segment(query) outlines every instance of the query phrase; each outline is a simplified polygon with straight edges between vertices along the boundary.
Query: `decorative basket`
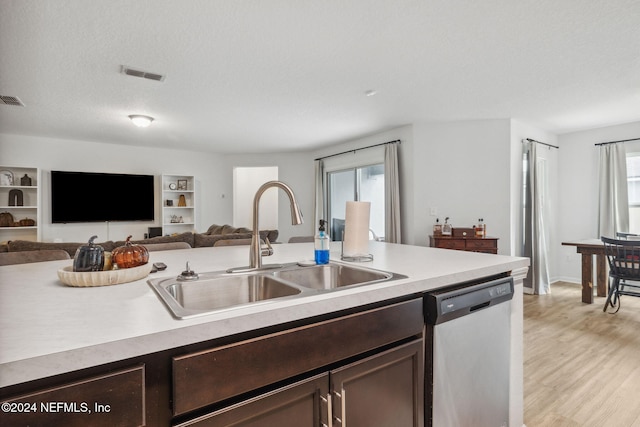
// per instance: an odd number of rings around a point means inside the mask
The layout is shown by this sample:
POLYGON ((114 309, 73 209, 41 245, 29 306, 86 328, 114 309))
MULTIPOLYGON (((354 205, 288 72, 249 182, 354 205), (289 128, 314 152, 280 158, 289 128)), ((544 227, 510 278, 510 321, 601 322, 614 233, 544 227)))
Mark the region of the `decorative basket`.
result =
POLYGON ((146 277, 150 272, 152 268, 152 264, 148 263, 141 266, 130 268, 104 271, 84 272, 73 272, 73 265, 58 270, 58 276, 61 282, 68 286, 79 287, 92 287, 114 285, 135 281, 146 277))

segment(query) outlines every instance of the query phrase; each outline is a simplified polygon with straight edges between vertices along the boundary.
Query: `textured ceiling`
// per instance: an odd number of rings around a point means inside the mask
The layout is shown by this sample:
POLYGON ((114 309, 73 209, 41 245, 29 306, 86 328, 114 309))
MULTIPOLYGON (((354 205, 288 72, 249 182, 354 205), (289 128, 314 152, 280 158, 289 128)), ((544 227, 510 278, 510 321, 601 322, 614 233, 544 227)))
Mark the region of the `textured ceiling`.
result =
POLYGON ((19 97, 25 107, 0 105, 0 132, 146 146, 171 147, 219 152, 253 152, 307 150, 407 124, 432 121, 507 118, 523 120, 550 132, 562 133, 640 120, 640 1, 636 0, 261 0, 0 0, 0 95, 19 97), (120 74, 123 65, 167 76, 163 83, 120 74), (157 119, 151 127, 139 130, 128 121, 128 114, 148 114, 157 119), (367 90, 377 90, 376 96, 364 96, 367 90))

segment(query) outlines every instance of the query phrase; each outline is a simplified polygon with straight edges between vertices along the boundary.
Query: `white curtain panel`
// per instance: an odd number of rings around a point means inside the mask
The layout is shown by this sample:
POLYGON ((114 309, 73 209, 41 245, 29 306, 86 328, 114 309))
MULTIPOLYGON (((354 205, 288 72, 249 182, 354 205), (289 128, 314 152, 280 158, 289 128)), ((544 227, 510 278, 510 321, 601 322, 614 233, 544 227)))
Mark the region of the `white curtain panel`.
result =
POLYGON ((550 293, 550 285, 548 259, 547 238, 548 231, 546 227, 545 212, 545 193, 544 189, 545 181, 545 175, 544 160, 541 164, 536 154, 536 142, 524 140, 523 145, 523 164, 525 168, 523 178, 525 182, 524 191, 523 234, 523 256, 530 258, 530 266, 527 276, 524 281, 524 286, 527 291, 534 294, 545 294, 550 293))
POLYGON ((598 237, 602 236, 616 238, 616 232, 628 232, 629 226, 629 213, 626 156, 624 144, 607 144, 600 146, 599 179, 599 204, 598 227, 598 237))
POLYGON ((390 143, 385 145, 385 215, 385 241, 391 243, 401 243, 401 218, 399 180, 398 157, 397 151, 398 147, 396 143, 390 143))

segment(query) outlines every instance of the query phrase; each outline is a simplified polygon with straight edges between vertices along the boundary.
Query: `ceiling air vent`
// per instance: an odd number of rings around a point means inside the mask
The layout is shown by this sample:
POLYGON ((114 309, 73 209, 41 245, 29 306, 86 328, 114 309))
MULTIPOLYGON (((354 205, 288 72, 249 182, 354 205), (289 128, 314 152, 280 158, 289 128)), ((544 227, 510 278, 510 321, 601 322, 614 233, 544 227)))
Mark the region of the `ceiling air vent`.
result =
POLYGON ((14 96, 0 95, 0 104, 15 106, 20 106, 24 107, 25 106, 23 102, 18 98, 14 96))
POLYGON ((148 72, 131 68, 123 65, 121 68, 121 72, 126 75, 143 78, 151 80, 160 81, 164 81, 165 76, 155 73, 148 72))

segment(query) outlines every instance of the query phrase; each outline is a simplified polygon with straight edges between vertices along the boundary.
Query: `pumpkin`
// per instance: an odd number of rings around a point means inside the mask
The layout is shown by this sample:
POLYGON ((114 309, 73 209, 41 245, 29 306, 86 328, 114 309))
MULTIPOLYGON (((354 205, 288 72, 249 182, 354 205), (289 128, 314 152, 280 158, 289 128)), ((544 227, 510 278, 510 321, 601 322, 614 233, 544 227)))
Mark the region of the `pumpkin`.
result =
POLYGON ((73 268, 73 272, 79 272, 102 271, 104 264, 104 249, 102 246, 94 244, 93 240, 98 237, 94 235, 89 240, 88 244, 79 247, 76 252, 74 257, 73 268))
POLYGON ((0 213, 0 227, 9 227, 14 225, 14 220, 13 215, 9 212, 4 212, 0 213))
POLYGON ((116 248, 113 250, 111 255, 113 267, 118 269, 137 267, 146 264, 149 259, 149 254, 146 247, 138 244, 133 244, 130 240, 132 236, 128 236, 124 245, 116 248))

